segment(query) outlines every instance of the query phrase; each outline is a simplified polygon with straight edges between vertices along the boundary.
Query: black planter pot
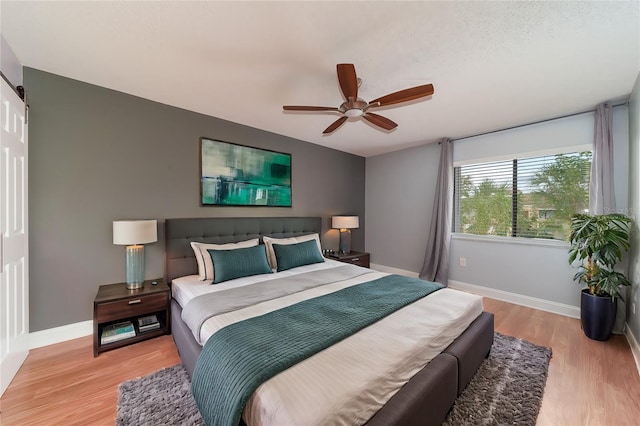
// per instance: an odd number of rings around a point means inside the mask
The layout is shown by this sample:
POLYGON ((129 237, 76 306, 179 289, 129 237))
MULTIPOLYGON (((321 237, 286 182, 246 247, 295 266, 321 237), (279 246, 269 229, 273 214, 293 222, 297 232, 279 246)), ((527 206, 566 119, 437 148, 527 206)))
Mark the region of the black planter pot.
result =
POLYGON ((590 294, 588 289, 583 289, 581 296, 581 320, 583 330, 586 336, 593 340, 604 341, 608 340, 614 327, 617 309, 617 303, 613 302, 611 297, 594 296, 590 294))

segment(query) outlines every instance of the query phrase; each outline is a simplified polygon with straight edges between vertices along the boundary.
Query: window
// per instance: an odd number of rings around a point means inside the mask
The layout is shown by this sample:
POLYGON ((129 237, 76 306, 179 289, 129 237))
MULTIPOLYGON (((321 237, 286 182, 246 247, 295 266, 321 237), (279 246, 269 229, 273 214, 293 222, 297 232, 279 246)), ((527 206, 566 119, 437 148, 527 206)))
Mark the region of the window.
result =
POLYGON ((454 207, 453 232, 480 235, 493 235, 515 237, 568 240, 570 218, 573 213, 588 211, 589 197, 589 180, 592 152, 584 151, 538 157, 513 159, 513 160, 471 164, 454 168, 454 207))

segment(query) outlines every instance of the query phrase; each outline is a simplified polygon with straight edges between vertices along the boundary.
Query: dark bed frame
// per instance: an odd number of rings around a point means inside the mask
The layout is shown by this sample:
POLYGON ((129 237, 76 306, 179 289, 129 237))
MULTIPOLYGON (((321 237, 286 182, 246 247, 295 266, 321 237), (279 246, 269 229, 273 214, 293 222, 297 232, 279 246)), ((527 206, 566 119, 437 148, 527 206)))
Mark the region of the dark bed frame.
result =
MULTIPOLYGON (((394 395, 366 424, 375 426, 398 425, 440 425, 445 418, 450 408, 469 382, 482 362, 489 354, 494 339, 494 318, 492 313, 483 312, 447 349, 433 359, 394 395)), ((190 241, 220 244, 270 236, 276 238, 284 238, 322 232, 322 217, 263 217, 259 218, 218 218, 166 219, 165 224, 166 258, 166 279, 169 284, 173 278, 197 274, 197 265, 190 241)), ((171 326, 172 334, 182 361, 191 376, 202 347, 195 340, 191 332, 181 318, 181 306, 172 299, 171 326)))

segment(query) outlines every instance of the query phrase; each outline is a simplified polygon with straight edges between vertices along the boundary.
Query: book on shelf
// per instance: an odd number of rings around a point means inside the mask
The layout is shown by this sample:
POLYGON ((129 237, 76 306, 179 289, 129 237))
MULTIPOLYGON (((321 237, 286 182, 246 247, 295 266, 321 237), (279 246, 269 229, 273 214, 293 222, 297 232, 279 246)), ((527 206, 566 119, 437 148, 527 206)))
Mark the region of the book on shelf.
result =
POLYGON ((138 328, 141 332, 148 331, 160 328, 160 324, 158 320, 156 315, 149 315, 147 316, 138 318, 138 328))
POLYGON ((140 332, 144 332, 153 330, 161 328, 159 323, 154 323, 156 324, 152 324, 145 326, 139 327, 140 332))
POLYGON ((114 342, 136 336, 136 333, 133 325, 130 321, 120 322, 121 323, 112 324, 107 326, 102 329, 101 338, 101 344, 113 343, 114 342))

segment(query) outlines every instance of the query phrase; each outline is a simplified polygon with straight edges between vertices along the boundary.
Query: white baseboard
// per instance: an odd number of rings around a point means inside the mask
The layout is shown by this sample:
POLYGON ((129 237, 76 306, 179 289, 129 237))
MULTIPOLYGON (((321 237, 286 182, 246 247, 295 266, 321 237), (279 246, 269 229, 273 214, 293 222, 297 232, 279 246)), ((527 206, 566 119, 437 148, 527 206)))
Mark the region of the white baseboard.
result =
MULTIPOLYGON (((580 308, 573 306, 531 297, 489 288, 470 284, 462 282, 449 280, 448 285, 452 288, 471 293, 528 307, 579 319, 580 317, 580 308)), ((626 324, 624 333, 629 343, 639 375, 640 375, 640 345, 632 333, 628 324, 626 324)))
MULTIPOLYGON (((458 281, 449 280, 448 285, 451 288, 503 301, 537 309, 574 318, 580 318, 580 308, 578 307, 518 294, 490 288, 466 283, 458 281)), ((418 277, 418 273, 377 264, 370 264, 371 268, 383 272, 413 277, 418 277)))
POLYGON ((515 304, 557 314, 573 318, 580 318, 580 309, 579 307, 527 296, 486 287, 466 283, 458 281, 448 280, 449 287, 455 289, 472 293, 482 296, 504 301, 515 304))
MULTIPOLYGON (((575 306, 568 305, 560 303, 504 291, 457 281, 450 280, 448 283, 449 287, 455 289, 520 305, 553 313, 574 318, 580 318, 580 308, 575 306)), ((625 331, 625 335, 629 343, 636 365, 639 375, 640 373, 640 344, 631 332, 628 324, 626 324, 625 331)), ((410 271, 377 264, 370 264, 371 268, 379 271, 401 275, 414 277, 418 277, 418 273, 410 271)))
POLYGON ((640 345, 631 331, 628 322, 625 328, 625 335, 629 343, 636 365, 639 376, 640 374, 640 345))
POLYGON ((33 349, 70 340, 93 334, 93 319, 81 322, 67 325, 39 331, 30 333, 29 336, 29 348, 33 349))

